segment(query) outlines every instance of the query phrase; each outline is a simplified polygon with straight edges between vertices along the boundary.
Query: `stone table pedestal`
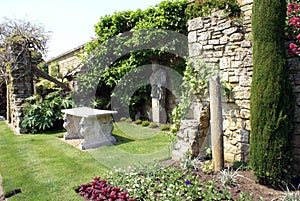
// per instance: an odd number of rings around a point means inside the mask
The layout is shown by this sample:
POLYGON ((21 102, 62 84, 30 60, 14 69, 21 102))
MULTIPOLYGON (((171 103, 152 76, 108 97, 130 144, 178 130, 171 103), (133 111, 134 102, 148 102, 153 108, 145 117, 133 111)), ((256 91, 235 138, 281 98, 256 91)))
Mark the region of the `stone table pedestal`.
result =
POLYGON ((112 118, 112 114, 116 114, 118 111, 101 110, 85 107, 79 107, 81 108, 66 109, 61 111, 65 114, 64 117, 64 127, 67 131, 64 136, 64 140, 71 139, 83 139, 80 147, 84 150, 85 149, 95 148, 104 145, 110 145, 116 143, 116 139, 112 135, 113 127, 112 118))

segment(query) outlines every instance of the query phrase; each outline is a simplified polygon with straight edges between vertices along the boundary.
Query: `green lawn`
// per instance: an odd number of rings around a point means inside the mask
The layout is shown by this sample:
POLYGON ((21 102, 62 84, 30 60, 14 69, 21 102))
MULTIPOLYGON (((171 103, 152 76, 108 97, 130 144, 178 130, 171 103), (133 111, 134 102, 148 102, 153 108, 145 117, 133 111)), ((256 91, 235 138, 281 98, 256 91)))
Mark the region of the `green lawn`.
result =
POLYGON ((114 135, 118 139, 119 143, 113 146, 107 146, 87 151, 81 151, 56 138, 63 133, 51 134, 21 135, 14 135, 4 122, 0 122, 0 173, 3 179, 3 186, 6 193, 18 188, 22 188, 22 193, 16 195, 10 198, 10 200, 56 200, 83 200, 74 192, 74 188, 80 184, 90 182, 92 178, 96 176, 105 177, 106 172, 114 166, 122 167, 139 164, 167 158, 170 156, 169 137, 165 134, 149 129, 127 124, 117 124, 114 131, 114 135))

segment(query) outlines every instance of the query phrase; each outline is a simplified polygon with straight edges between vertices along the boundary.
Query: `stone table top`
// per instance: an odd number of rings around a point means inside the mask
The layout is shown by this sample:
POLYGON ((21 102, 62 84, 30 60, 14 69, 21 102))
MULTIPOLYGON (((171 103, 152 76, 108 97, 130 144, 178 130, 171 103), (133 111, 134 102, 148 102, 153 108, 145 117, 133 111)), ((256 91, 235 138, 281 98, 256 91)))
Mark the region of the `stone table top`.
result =
POLYGON ((65 109, 61 110, 63 113, 75 116, 87 118, 91 118, 105 115, 112 114, 116 114, 119 112, 115 111, 107 110, 103 110, 95 109, 87 107, 77 107, 79 108, 65 109))

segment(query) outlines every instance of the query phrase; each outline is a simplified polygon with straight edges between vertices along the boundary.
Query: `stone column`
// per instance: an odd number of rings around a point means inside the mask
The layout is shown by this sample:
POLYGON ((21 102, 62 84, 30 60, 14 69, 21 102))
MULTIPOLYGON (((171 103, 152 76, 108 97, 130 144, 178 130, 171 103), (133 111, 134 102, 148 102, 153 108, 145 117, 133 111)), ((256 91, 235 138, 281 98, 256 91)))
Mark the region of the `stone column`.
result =
POLYGON ((22 127, 21 124, 24 116, 23 111, 23 104, 25 103, 25 99, 29 97, 33 94, 33 84, 32 79, 33 81, 31 70, 31 66, 30 51, 25 49, 19 44, 14 44, 16 45, 12 48, 13 56, 12 54, 13 67, 12 67, 9 79, 8 93, 7 95, 9 100, 7 101, 9 108, 7 108, 9 116, 7 117, 10 121, 11 125, 15 132, 19 134, 21 133, 25 133, 25 131, 22 127))

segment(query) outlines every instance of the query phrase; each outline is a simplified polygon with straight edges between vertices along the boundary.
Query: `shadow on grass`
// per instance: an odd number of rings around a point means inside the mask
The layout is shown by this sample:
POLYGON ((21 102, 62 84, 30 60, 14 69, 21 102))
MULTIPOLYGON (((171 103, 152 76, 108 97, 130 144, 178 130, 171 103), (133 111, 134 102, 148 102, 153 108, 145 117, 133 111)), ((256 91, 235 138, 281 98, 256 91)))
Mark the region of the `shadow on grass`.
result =
POLYGON ((117 144, 122 144, 130 142, 135 141, 135 140, 128 138, 124 136, 121 136, 117 134, 112 134, 116 139, 117 140, 117 144))

